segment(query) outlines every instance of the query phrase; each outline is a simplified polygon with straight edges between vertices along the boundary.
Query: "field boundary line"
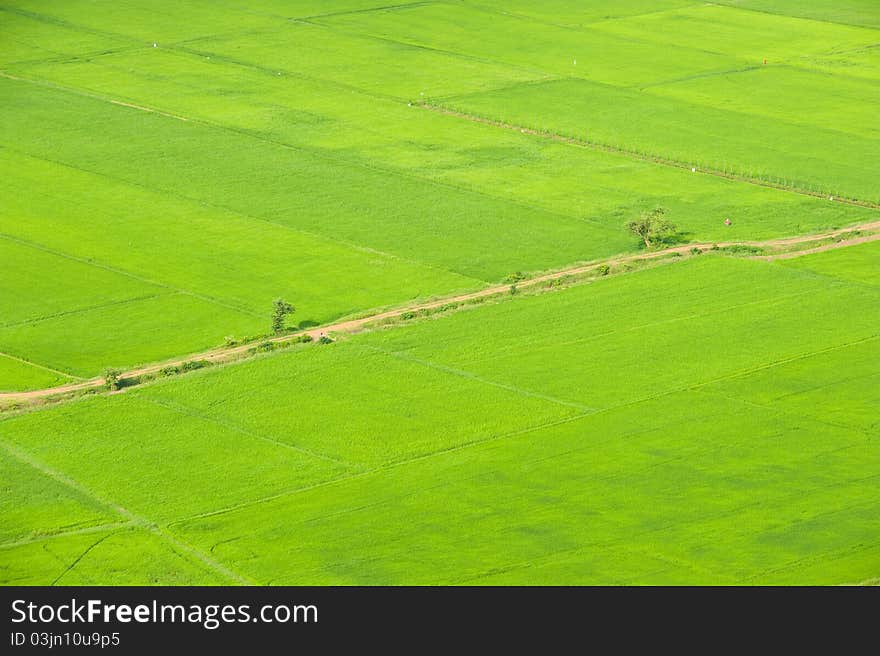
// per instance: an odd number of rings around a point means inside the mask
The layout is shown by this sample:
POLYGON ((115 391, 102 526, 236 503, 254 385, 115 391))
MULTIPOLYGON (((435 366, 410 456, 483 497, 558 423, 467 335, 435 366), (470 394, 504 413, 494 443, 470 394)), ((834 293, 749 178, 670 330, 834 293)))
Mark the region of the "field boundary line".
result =
POLYGON ((3 66, 9 69, 19 70, 23 68, 38 67, 46 65, 53 65, 89 61, 106 56, 111 57, 115 55, 133 52, 143 49, 143 45, 130 45, 117 48, 108 48, 74 54, 54 53, 54 56, 37 59, 26 59, 4 62, 3 66))
POLYGON ((592 416, 594 412, 588 412, 559 419, 501 434, 478 439, 382 465, 348 475, 341 476, 305 486, 289 489, 257 499, 239 503, 215 510, 186 517, 170 522, 169 526, 233 512, 240 509, 269 502, 278 499, 310 491, 318 488, 327 487, 391 470, 424 460, 526 434, 539 430, 569 423, 592 416))
POLYGON ((808 289, 778 296, 748 301, 731 305, 721 306, 701 312, 697 312, 638 324, 623 326, 617 329, 596 333, 576 339, 542 345, 533 347, 530 352, 535 353, 545 349, 560 345, 585 344, 604 339, 612 335, 619 335, 632 332, 636 332, 683 321, 689 321, 752 306, 772 306, 802 296, 816 294, 816 289, 808 289))
POLYGON ((880 339, 880 334, 875 334, 849 342, 791 356, 757 366, 741 370, 712 379, 682 388, 682 390, 691 390, 702 391, 702 387, 726 380, 750 375, 762 371, 826 353, 851 347, 875 340, 880 339))
POLYGON ((423 0, 414 2, 393 4, 385 6, 369 7, 361 9, 353 9, 314 15, 286 17, 288 21, 307 21, 311 19, 323 18, 355 14, 362 14, 380 11, 407 9, 427 5, 436 4, 431 0, 423 0))
MULTIPOLYGON (((188 296, 226 308, 230 310, 256 317, 263 316, 250 310, 227 303, 221 300, 166 283, 150 279, 111 265, 81 257, 52 248, 36 242, 0 232, 0 239, 6 239, 14 243, 70 260, 97 268, 175 293, 188 296)), ((161 293, 153 297, 162 297, 161 293)))
POLYGON ((56 539, 72 536, 111 531, 124 528, 138 526, 132 521, 119 521, 121 522, 109 523, 70 530, 63 530, 51 533, 33 535, 33 536, 0 543, 0 551, 56 539))
POLYGON ((0 447, 15 459, 29 466, 43 474, 99 504, 114 511, 136 526, 145 530, 164 540, 174 548, 184 551, 210 569, 229 580, 245 585, 252 584, 251 580, 232 570, 191 545, 175 537, 164 530, 157 524, 130 511, 120 505, 104 499, 86 487, 67 475, 42 463, 26 451, 0 439, 0 447))
MULTIPOLYGON (((742 183, 786 192, 806 197, 826 199, 830 198, 829 193, 809 190, 777 183, 754 177, 733 173, 729 173, 714 167, 702 165, 698 168, 693 162, 686 162, 657 155, 642 154, 634 150, 533 128, 489 118, 427 102, 415 105, 421 109, 497 128, 541 138, 556 142, 599 151, 607 152, 658 165, 679 169, 696 169, 697 173, 742 183)), ((873 209, 880 209, 880 203, 845 197, 833 196, 833 200, 827 201, 873 209)))
MULTIPOLYGON (((218 210, 233 215, 243 221, 258 222, 334 245, 408 264, 415 267, 438 271, 482 284, 487 284, 486 280, 432 263, 413 259, 404 256, 329 235, 304 229, 248 213, 243 210, 189 196, 178 192, 151 187, 128 179, 115 177, 105 172, 85 168, 36 154, 0 146, 18 155, 74 170, 84 174, 106 179, 121 185, 135 187, 155 196, 168 196, 189 204, 218 210)), ((475 190, 406 174, 402 172, 334 158, 309 149, 252 135, 233 127, 193 118, 191 123, 214 129, 230 131, 241 136, 284 148, 299 151, 336 164, 396 175, 411 180, 438 185, 502 202, 507 202, 504 198, 475 190)), ((231 309, 261 317, 247 308, 227 304, 221 300, 182 288, 141 277, 133 273, 107 265, 100 265, 118 273, 156 285, 210 301, 231 309)), ((581 219, 511 200, 512 204, 566 220, 585 222, 601 228, 602 224, 592 219, 581 219)), ((70 254, 52 249, 11 235, 0 233, 0 238, 4 237, 64 257, 87 263, 97 264, 70 254)), ((77 89, 59 87, 59 91, 67 91, 75 95, 79 93, 77 89)), ((110 101, 110 99, 95 96, 97 100, 110 101)))
POLYGON ((513 10, 506 12, 482 2, 464 1, 464 5, 476 10, 495 15, 500 15, 535 23, 572 31, 583 32, 585 29, 600 23, 631 19, 656 14, 672 12, 687 6, 662 9, 657 9, 624 15, 590 19, 586 22, 575 25, 569 25, 562 23, 557 23, 513 10))
POLYGON ((51 367, 28 360, 5 352, 0 351, 0 357, 4 357, 12 360, 57 374, 61 375, 67 378, 71 378, 75 380, 86 380, 85 378, 69 373, 58 370, 51 367))
POLYGON ((879 233, 823 245, 818 247, 796 251, 789 253, 784 253, 773 255, 757 256, 753 259, 758 259, 768 261, 784 260, 793 259, 802 256, 833 250, 847 246, 851 246, 880 240, 880 233, 879 233))
MULTIPOLYGON (((429 52, 442 55, 454 59, 463 60, 525 73, 541 77, 554 77, 555 74, 544 69, 522 64, 516 64, 486 57, 429 45, 418 41, 397 39, 372 32, 358 32, 344 26, 321 20, 322 17, 315 17, 314 20, 304 18, 296 20, 303 23, 327 30, 333 33, 365 40, 379 41, 399 47, 429 52)), ((432 2, 425 2, 421 5, 437 4, 432 2)), ((373 93, 360 89, 368 95, 373 93)))
MULTIPOLYGON (((776 366, 783 362, 775 362, 751 369, 733 373, 726 376, 697 384, 668 389, 658 393, 611 406, 507 433, 465 443, 352 474, 335 478, 318 483, 281 492, 258 499, 233 505, 220 509, 175 520, 168 525, 172 525, 226 513, 315 489, 345 482, 400 467, 423 460, 547 428, 568 423, 619 410, 674 394, 695 392, 712 397, 712 392, 705 392, 701 387, 726 378, 734 377, 762 369, 776 366)), ((880 336, 872 336, 851 343, 840 345, 790 358, 786 361, 792 361, 876 339, 880 336)), ((858 430, 843 426, 839 428, 858 434, 858 430)), ((741 399, 729 399, 734 403, 742 403, 741 399)), ((769 412, 776 412, 772 409, 763 408, 769 412)))
MULTIPOLYGON (((826 419, 822 419, 810 414, 799 413, 791 409, 780 408, 745 399, 740 396, 723 394, 719 391, 714 391, 704 388, 699 388, 690 391, 701 395, 747 406, 802 420, 805 418, 816 423, 823 424, 830 427, 870 437, 869 431, 865 428, 837 423, 826 419)), ((791 396, 798 393, 791 393, 783 396, 791 396)), ((776 398, 774 402, 780 399, 776 398)))
MULTIPOLYGON (((191 124, 234 133, 242 137, 307 154, 313 157, 342 166, 390 175, 432 186, 455 190, 461 193, 491 199, 496 202, 524 208, 563 220, 589 223, 598 227, 605 227, 601 223, 593 219, 578 217, 511 198, 495 195, 482 190, 412 173, 404 169, 376 165, 361 161, 345 159, 320 150, 265 137, 235 126, 199 117, 181 117, 191 124)), ((31 83, 55 90, 145 111, 159 115, 176 116, 165 111, 122 101, 77 87, 70 87, 40 79, 16 76, 0 71, 0 76, 27 83, 31 83)), ((403 103, 403 98, 396 96, 380 96, 363 89, 289 71, 284 71, 287 75, 319 85, 342 86, 347 89, 368 97, 398 104, 403 103)), ((173 196, 195 202, 221 208, 241 216, 253 218, 275 225, 284 225, 270 220, 243 213, 239 210, 215 205, 177 193, 173 196)), ((254 64, 212 54, 211 57, 233 65, 270 74, 271 70, 254 64)), ((114 177, 29 153, 22 154, 66 166, 128 184, 136 184, 131 181, 114 177)), ((201 57, 206 55, 190 48, 170 47, 169 51, 179 55, 201 57)), ((371 248, 321 235, 325 239, 367 250, 371 248)), ((173 194, 142 185, 136 185, 155 193, 173 194)), ((408 262, 419 263, 387 252, 386 255, 408 262)), ((312 232, 284 226, 304 234, 319 235, 312 232)), ((449 271, 436 265, 420 263, 424 266, 449 271)), ((458 275, 473 278, 465 274, 452 271, 458 275)), ((536 80, 543 83, 549 80, 536 80)))
POLYGON ((0 330, 2 330, 40 323, 63 317, 90 312, 120 305, 124 305, 137 302, 176 294, 172 289, 163 293, 152 294, 111 301, 90 306, 82 307, 42 316, 21 320, 6 324, 0 324, 0 330))
MULTIPOLYGON (((676 253, 683 255, 694 249, 707 250, 714 246, 725 247, 740 245, 761 246, 789 246, 795 244, 832 238, 838 235, 863 230, 880 230, 880 221, 868 223, 818 234, 756 242, 690 243, 659 250, 618 256, 538 275, 518 282, 519 288, 528 288, 572 276, 588 273, 603 265, 619 265, 634 261, 655 259, 676 253)), ((294 341, 307 334, 313 340, 318 340, 327 333, 354 333, 375 322, 399 317, 406 313, 437 309, 445 305, 466 303, 496 296, 509 295, 510 284, 488 286, 476 291, 383 311, 358 318, 310 328, 266 339, 268 343, 277 344, 294 341)), ((132 380, 141 376, 155 374, 165 367, 181 365, 187 361, 198 359, 216 363, 245 355, 255 345, 249 343, 231 347, 221 347, 175 359, 159 362, 122 372, 119 380, 132 380)), ((0 401, 27 401, 70 392, 97 388, 103 386, 103 379, 95 378, 84 382, 25 392, 0 393, 0 401)), ((850 245, 847 240, 840 243, 850 245)))
MULTIPOLYGON (((670 530, 682 524, 692 524, 698 521, 709 520, 733 516, 750 507, 766 504, 768 500, 764 498, 745 502, 717 513, 705 513, 695 518, 691 518, 683 522, 672 522, 653 528, 633 532, 627 536, 627 540, 638 537, 670 530)), ((605 540, 588 542, 574 547, 559 550, 543 555, 537 560, 517 560, 507 569, 518 569, 531 566, 538 561, 551 561, 562 555, 573 555, 587 549, 596 550, 620 549, 620 543, 612 541, 605 540)), ((788 494, 783 494, 770 500, 776 508, 792 499, 800 499, 805 495, 811 495, 839 484, 838 481, 816 486, 804 492, 800 491, 788 494)), ((877 478, 877 474, 845 481, 845 484, 854 484, 877 478)), ((696 572, 702 569, 709 573, 714 573, 714 570, 700 566, 692 567, 696 572)), ((663 555, 661 560, 676 561, 675 557, 663 555)), ((699 532, 696 537, 700 537, 710 534, 712 530, 699 532)), ((644 551, 644 547, 635 549, 640 553, 653 553, 644 551)), ((624 546, 625 550, 632 551, 632 547, 624 546)), ((486 575, 479 575, 473 578, 482 578, 486 575)))
MULTIPOLYGON (((110 103, 164 116, 170 118, 189 123, 190 119, 182 116, 156 109, 110 98, 81 89, 77 89, 77 93, 91 98, 103 100, 110 103)), ((4 71, 0 71, 0 77, 17 81, 28 82, 56 90, 69 91, 70 88, 44 80, 17 76, 4 71)))
POLYGON ((284 448, 313 458, 327 461, 350 468, 355 468, 356 465, 330 456, 288 443, 278 439, 266 436, 251 430, 208 415, 197 409, 187 405, 153 397, 142 397, 140 399, 161 407, 169 411, 187 416, 218 425, 228 430, 284 448))
POLYGON ((116 531, 108 531, 91 544, 77 557, 59 574, 49 583, 50 587, 54 586, 66 575, 77 566, 82 559, 86 556, 95 548, 107 539, 116 533, 116 531))
POLYGON ((861 24, 836 21, 826 19, 793 15, 779 12, 775 12, 764 9, 760 9, 752 7, 747 7, 721 1, 722 2, 706 2, 706 5, 736 10, 758 13, 776 17, 786 18, 792 20, 800 20, 828 24, 837 26, 869 30, 878 30, 879 28, 861 24))
POLYGON ((499 388, 526 397, 533 398, 576 409, 582 412, 591 413, 597 412, 599 408, 591 407, 572 401, 567 401, 514 386, 484 378, 474 373, 464 370, 408 355, 401 352, 384 349, 373 345, 363 344, 363 347, 405 362, 409 362, 445 373, 483 384, 499 388))

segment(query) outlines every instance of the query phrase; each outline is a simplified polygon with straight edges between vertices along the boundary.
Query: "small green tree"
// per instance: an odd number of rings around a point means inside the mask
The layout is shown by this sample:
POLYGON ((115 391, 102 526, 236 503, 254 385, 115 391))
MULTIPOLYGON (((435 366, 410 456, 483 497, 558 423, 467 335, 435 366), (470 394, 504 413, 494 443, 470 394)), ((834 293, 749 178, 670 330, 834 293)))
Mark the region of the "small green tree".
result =
POLYGON ((117 369, 107 368, 103 375, 105 383, 105 389, 113 391, 121 389, 121 382, 119 378, 121 371, 117 369))
POLYGON ((661 207, 657 207, 649 211, 642 212, 638 220, 630 221, 627 225, 628 230, 642 239, 648 249, 658 241, 670 235, 674 234, 677 230, 676 226, 666 219, 667 210, 661 207))
POLYGON ((285 317, 295 311, 294 306, 279 298, 275 300, 273 305, 272 326, 273 332, 277 334, 283 332, 285 325, 285 317))

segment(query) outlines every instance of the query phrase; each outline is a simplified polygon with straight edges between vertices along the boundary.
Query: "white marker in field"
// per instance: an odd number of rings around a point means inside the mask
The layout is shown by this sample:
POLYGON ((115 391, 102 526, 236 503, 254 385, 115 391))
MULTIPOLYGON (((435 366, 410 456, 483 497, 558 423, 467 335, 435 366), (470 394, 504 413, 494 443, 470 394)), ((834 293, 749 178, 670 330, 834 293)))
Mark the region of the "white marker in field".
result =
POLYGON ((154 49, 155 48, 157 48, 157 44, 155 41, 153 44, 154 49))
POLYGON ((577 60, 575 58, 573 61, 573 65, 576 65, 577 64, 577 60))
POLYGON ((691 171, 695 173, 696 172, 696 168, 694 167, 693 166, 691 170, 693 170, 691 171))

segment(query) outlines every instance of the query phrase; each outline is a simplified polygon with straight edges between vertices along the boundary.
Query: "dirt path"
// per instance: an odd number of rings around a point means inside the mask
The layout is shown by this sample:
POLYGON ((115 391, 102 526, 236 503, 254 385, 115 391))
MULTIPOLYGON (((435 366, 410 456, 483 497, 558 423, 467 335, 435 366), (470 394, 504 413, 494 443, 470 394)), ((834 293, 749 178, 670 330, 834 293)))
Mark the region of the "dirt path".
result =
MULTIPOLYGON (((704 251, 716 245, 720 247, 740 245, 768 248, 778 248, 827 239, 854 231, 880 231, 880 220, 873 222, 820 234, 773 239, 764 241, 691 243, 660 250, 615 257, 541 275, 517 282, 517 287, 526 288, 565 277, 585 273, 602 265, 618 265, 637 260, 653 259, 676 253, 686 254, 696 247, 704 251)), ((447 304, 464 302, 510 292, 510 283, 488 287, 478 291, 449 297, 434 301, 385 311, 359 318, 339 322, 265 340, 276 343, 294 340, 305 334, 317 341, 323 334, 352 333, 371 323, 400 316, 406 313, 435 309, 447 304)), ((210 362, 221 362, 246 353, 254 347, 255 342, 233 347, 224 347, 126 371, 120 375, 120 380, 128 380, 144 375, 156 374, 163 368, 177 366, 193 360, 204 360, 210 362)), ((103 377, 39 390, 0 393, 0 401, 15 402, 27 402, 62 394, 99 388, 104 385, 103 377)), ((873 234, 789 253, 761 256, 754 258, 765 260, 787 259, 857 244, 880 240, 880 232, 873 234)))
POLYGON ((827 193, 773 182, 756 177, 730 172, 704 165, 694 169, 694 164, 667 158, 657 155, 650 155, 624 148, 536 129, 492 119, 427 103, 416 104, 416 106, 426 110, 458 118, 469 121, 533 136, 537 136, 553 141, 616 154, 673 168, 693 170, 697 173, 705 174, 758 186, 770 188, 806 196, 829 199, 830 201, 876 209, 880 209, 880 204, 872 202, 850 198, 831 196, 827 193))
POLYGON ((769 261, 790 259, 806 255, 813 254, 849 246, 880 240, 880 233, 865 236, 828 244, 813 248, 787 253, 782 253, 775 255, 757 256, 753 259, 759 259, 769 261))

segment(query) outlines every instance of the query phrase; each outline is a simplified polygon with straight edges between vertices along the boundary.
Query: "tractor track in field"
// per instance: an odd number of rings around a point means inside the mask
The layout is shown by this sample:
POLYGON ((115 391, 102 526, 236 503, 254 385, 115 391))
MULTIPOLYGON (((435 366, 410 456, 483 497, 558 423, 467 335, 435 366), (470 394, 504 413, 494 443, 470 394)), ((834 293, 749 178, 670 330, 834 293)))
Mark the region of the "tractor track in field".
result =
POLYGON ((832 195, 828 192, 815 191, 801 187, 775 182, 757 177, 731 172, 705 165, 701 166, 679 160, 644 153, 634 150, 608 144, 527 127, 485 117, 425 102, 414 104, 418 108, 468 121, 523 134, 540 137, 552 141, 615 154, 672 168, 681 169, 756 186, 774 189, 808 197, 830 199, 829 202, 834 202, 873 209, 880 209, 880 203, 832 195))
MULTIPOLYGON (((526 288, 574 275, 586 273, 603 265, 619 265, 638 260, 655 259, 676 253, 686 254, 695 249, 706 250, 714 247, 747 246, 762 248, 780 248, 830 239, 851 232, 877 232, 797 251, 753 256, 753 258, 768 261, 787 259, 843 247, 880 240, 880 220, 823 233, 758 241, 740 241, 684 244, 654 251, 618 256, 535 276, 515 283, 518 288, 526 288)), ((291 342, 307 335, 316 340, 325 335, 336 333, 353 333, 376 321, 397 318, 404 314, 439 308, 448 304, 461 303, 509 293, 511 285, 507 283, 488 287, 478 291, 446 297, 441 299, 379 312, 365 316, 269 338, 264 341, 275 343, 291 342)), ((223 347, 125 371, 119 375, 119 381, 134 381, 140 376, 156 374, 166 367, 180 366, 189 361, 201 360, 213 363, 224 362, 247 354, 257 343, 249 343, 232 347, 223 347)), ((103 377, 42 389, 19 392, 0 392, 0 400, 8 403, 31 402, 59 395, 101 388, 105 383, 103 377)))

